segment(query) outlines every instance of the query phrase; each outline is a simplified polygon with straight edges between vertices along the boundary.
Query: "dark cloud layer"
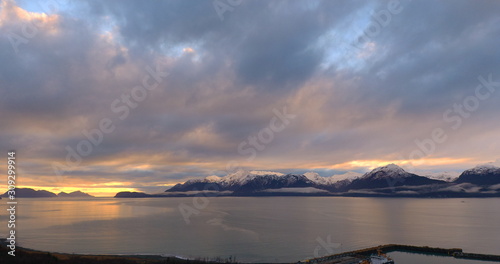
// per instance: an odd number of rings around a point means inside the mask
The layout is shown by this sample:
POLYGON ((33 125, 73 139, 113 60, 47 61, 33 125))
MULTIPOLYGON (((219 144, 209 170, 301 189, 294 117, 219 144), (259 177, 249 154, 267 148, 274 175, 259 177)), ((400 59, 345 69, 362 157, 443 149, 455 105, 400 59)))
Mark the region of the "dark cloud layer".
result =
POLYGON ((409 158, 412 152, 419 149, 415 142, 429 138, 434 129, 442 128, 448 138, 420 161, 420 165, 437 170, 454 166, 461 169, 477 163, 495 160, 498 155, 500 122, 497 116, 500 108, 498 91, 490 92, 486 99, 478 99, 475 88, 481 84, 479 77, 500 81, 500 23, 498 1, 310 1, 244 1, 219 14, 211 1, 83 1, 63 3, 49 10, 30 2, 5 0, 0 5, 0 116, 0 150, 17 149, 28 164, 23 171, 29 184, 43 186, 43 180, 62 187, 66 176, 71 182, 96 183, 122 182, 124 186, 145 189, 210 174, 223 174, 229 161, 234 160, 246 168, 303 172, 314 169, 325 174, 350 170, 361 171, 381 163, 409 158), (77 166, 68 166, 64 176, 55 176, 52 164, 67 164, 68 147, 75 149, 104 119, 110 119, 114 127, 77 166), (254 160, 248 153, 251 138, 270 130, 272 121, 285 106, 289 114, 296 115, 284 129, 273 133, 269 142, 253 148, 257 154, 254 160), (123 97, 135 93, 146 77, 151 85, 155 80, 151 72, 158 68, 170 74, 160 80, 157 89, 146 90, 144 99, 126 104, 123 97), (448 113, 448 121, 442 116, 456 104, 467 103, 472 110, 462 115, 454 111, 448 113), (399 12, 389 13, 391 4, 398 6, 399 12), (240 151, 244 141, 247 151, 240 151))

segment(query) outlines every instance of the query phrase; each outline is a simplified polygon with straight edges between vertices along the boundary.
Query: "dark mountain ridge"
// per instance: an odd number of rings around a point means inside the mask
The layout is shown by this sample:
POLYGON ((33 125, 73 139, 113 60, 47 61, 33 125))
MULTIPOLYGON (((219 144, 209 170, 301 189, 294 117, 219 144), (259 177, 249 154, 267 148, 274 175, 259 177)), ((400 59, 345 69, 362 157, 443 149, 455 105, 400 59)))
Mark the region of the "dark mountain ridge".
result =
POLYGON ((469 169, 463 172, 454 182, 457 183, 470 183, 478 185, 493 185, 500 184, 500 168, 492 165, 481 165, 471 169, 469 169))
POLYGON ((364 189, 370 189, 391 187, 408 186, 417 186, 435 184, 442 184, 446 183, 445 181, 432 179, 422 176, 411 173, 406 172, 405 170, 394 164, 390 164, 385 166, 377 168, 366 174, 362 177, 358 179, 353 180, 352 183, 345 187, 349 190, 364 189))
MULTIPOLYGON (((15 193, 15 197, 18 198, 41 198, 62 197, 94 197, 90 195, 80 191, 76 191, 71 193, 68 193, 62 192, 57 195, 54 193, 49 191, 43 190, 35 190, 31 188, 16 188, 14 189, 15 193)), ((0 196, 1 197, 8 197, 8 191, 1 195, 0 196)))
MULTIPOLYGON (((500 168, 490 165, 483 165, 463 172, 456 180, 451 182, 418 175, 407 171, 394 164, 390 164, 375 169, 360 176, 355 176, 344 178, 324 177, 308 174, 286 174, 267 172, 249 171, 239 171, 224 177, 212 176, 203 179, 189 180, 184 183, 176 185, 165 191, 163 196, 180 195, 188 195, 202 191, 218 192, 225 195, 265 196, 274 195, 294 195, 293 190, 297 190, 295 194, 305 196, 306 192, 298 191, 307 187, 318 195, 378 196, 439 197, 471 197, 500 196, 500 187, 496 189, 495 184, 500 184, 500 168)), ((316 194, 307 191, 307 195, 314 195, 316 194)))

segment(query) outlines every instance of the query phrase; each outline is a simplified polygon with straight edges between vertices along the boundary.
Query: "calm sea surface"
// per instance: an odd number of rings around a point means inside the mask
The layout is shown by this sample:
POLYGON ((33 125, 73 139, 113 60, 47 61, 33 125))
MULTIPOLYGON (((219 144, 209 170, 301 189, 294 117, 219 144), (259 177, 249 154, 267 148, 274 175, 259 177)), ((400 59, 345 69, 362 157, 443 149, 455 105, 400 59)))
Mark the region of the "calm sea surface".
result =
MULTIPOLYGON (((402 199, 380 198, 294 197, 261 197, 257 198, 219 197, 206 201, 181 198, 115 199, 111 198, 71 199, 48 198, 42 199, 18 199, 16 231, 18 235, 17 243, 25 247, 43 250, 72 253, 137 254, 160 254, 190 257, 224 257, 235 256, 239 262, 295 262, 306 258, 391 243, 463 248, 465 252, 500 254, 500 199, 402 199), (178 206, 194 213, 188 218, 189 225, 178 206)), ((477 263, 447 258, 394 252, 390 254, 398 264, 427 263, 477 263)), ((6 224, 7 210, 0 210, 0 235, 5 237, 8 230, 6 224)), ((5 200, 0 200, 6 209, 5 200)))

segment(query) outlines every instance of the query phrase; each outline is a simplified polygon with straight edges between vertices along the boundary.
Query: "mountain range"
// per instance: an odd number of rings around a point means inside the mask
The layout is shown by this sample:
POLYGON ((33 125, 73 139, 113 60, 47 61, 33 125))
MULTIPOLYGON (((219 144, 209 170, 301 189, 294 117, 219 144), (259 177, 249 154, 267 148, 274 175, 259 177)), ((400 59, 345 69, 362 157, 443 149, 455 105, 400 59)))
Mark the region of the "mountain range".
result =
MULTIPOLYGON (((16 188, 15 191, 15 197, 18 198, 41 198, 62 197, 68 198, 85 197, 93 197, 93 196, 86 193, 80 191, 76 191, 69 193, 61 192, 58 194, 56 194, 52 192, 44 190, 36 190, 29 188, 16 188)), ((6 192, 2 195, 0 195, 0 197, 8 197, 8 192, 6 192)))
POLYGON ((426 197, 500 197, 500 168, 490 164, 477 166, 463 172, 456 178, 447 174, 423 176, 408 172, 393 163, 382 167, 376 168, 369 172, 362 175, 352 172, 341 175, 335 175, 331 177, 324 177, 312 172, 301 174, 286 174, 264 171, 238 171, 223 177, 211 176, 201 179, 196 179, 177 184, 161 194, 151 195, 137 192, 133 193, 125 192, 119 193, 114 197, 184 196, 192 196, 201 193, 214 196, 299 196, 383 196, 426 197))

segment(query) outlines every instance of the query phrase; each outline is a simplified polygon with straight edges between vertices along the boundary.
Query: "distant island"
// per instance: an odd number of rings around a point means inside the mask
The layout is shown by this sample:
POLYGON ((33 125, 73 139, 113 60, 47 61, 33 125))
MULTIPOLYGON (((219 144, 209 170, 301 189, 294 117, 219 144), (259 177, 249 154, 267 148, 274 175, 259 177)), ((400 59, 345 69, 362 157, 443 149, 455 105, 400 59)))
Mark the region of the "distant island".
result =
POLYGON ((393 163, 376 169, 362 175, 354 173, 348 173, 344 175, 328 177, 322 177, 315 173, 295 174, 284 174, 275 172, 249 171, 239 171, 223 177, 211 176, 201 179, 190 180, 177 184, 163 193, 153 194, 148 194, 141 192, 120 192, 115 195, 116 198, 174 197, 186 197, 199 195, 210 196, 341 196, 374 197, 456 197, 464 198, 471 197, 500 197, 500 168, 490 164, 480 165, 462 172, 459 176, 441 175, 430 175, 424 176, 410 173, 393 163))
POLYGON ((75 191, 70 193, 63 192, 59 192, 61 193, 57 194, 58 197, 95 197, 91 195, 80 191, 75 191))
MULTIPOLYGON (((95 197, 91 195, 80 191, 76 191, 69 193, 61 192, 58 194, 44 190, 35 190, 31 188, 16 188, 15 191, 15 197, 18 198, 42 198, 61 197, 65 198, 66 197, 70 198, 68 197, 74 198, 78 197, 82 198, 87 197, 95 197)), ((5 194, 0 195, 0 197, 4 197, 4 198, 8 197, 8 192, 3 193, 5 194)))

